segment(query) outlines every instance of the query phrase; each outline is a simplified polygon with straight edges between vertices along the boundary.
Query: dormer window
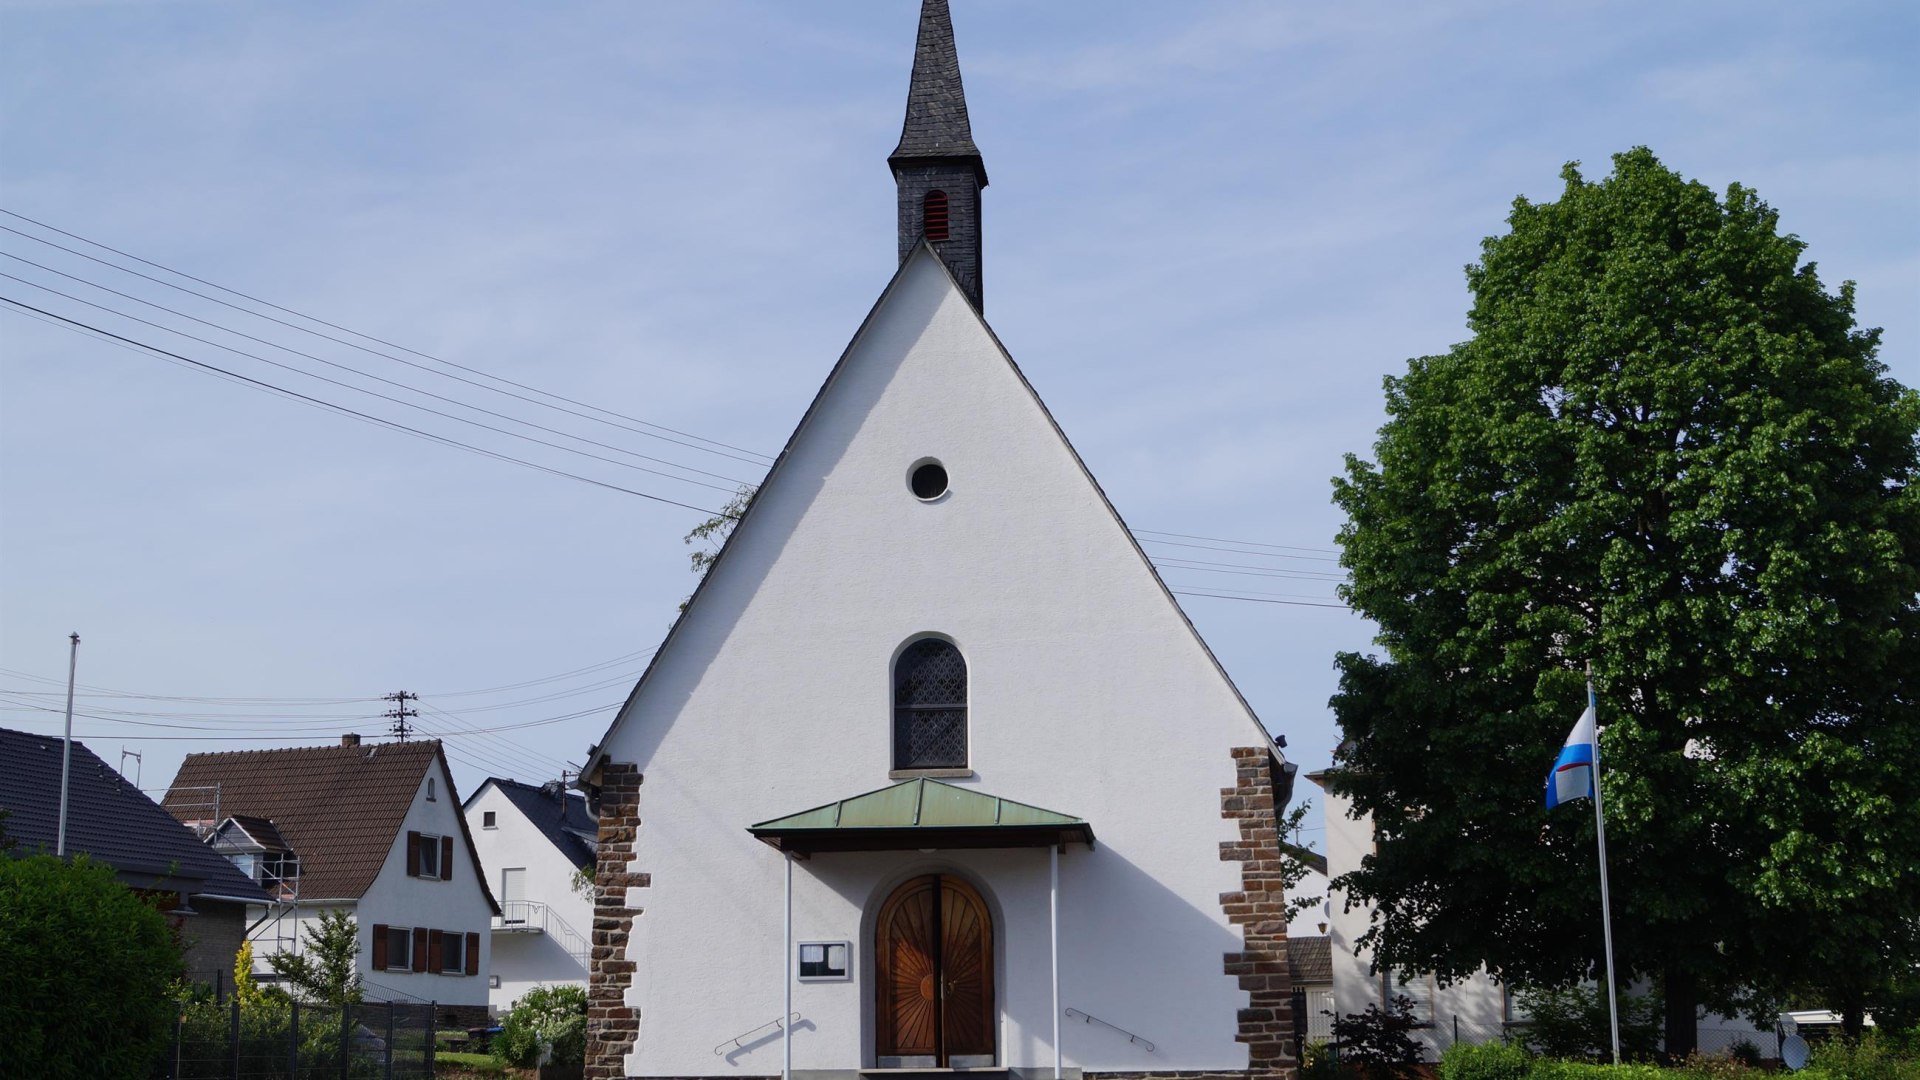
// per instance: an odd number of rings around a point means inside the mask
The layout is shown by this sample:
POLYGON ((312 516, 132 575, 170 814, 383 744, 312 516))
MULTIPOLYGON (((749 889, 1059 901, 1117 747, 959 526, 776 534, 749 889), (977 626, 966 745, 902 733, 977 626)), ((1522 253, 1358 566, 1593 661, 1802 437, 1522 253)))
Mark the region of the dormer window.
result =
POLYGON ((949 239, 949 224, 950 216, 948 195, 943 191, 934 190, 927 193, 923 200, 923 233, 928 241, 945 241, 949 239))
POLYGON ((942 638, 924 638, 908 645, 894 664, 894 770, 966 769, 968 762, 967 699, 967 666, 956 645, 942 638))

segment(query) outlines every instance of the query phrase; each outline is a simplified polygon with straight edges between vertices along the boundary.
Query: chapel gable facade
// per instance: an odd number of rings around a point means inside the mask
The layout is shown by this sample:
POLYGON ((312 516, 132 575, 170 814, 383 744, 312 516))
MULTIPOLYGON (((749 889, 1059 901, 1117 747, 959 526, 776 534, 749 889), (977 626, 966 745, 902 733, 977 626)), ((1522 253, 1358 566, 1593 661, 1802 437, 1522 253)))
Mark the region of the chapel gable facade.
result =
POLYGON ((899 187, 897 272, 827 379, 678 622, 591 756, 582 780, 596 798, 600 824, 590 989, 588 1077, 795 1076, 856 1080, 862 1072, 988 1070, 1016 1077, 1290 1077, 1296 1070, 1277 818, 1294 771, 1192 626, 1025 377, 983 321, 980 208, 987 173, 973 141, 946 0, 924 0, 902 139, 888 160, 899 187))

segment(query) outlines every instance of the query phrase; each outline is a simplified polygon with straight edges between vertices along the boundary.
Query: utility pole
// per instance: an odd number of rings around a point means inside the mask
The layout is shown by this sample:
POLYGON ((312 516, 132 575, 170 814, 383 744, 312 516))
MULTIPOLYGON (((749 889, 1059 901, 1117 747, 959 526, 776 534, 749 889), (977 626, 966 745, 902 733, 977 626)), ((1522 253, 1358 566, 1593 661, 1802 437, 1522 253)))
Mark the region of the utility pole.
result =
POLYGON ((390 733, 403 743, 414 730, 408 723, 408 719, 419 715, 418 711, 408 707, 408 701, 418 701, 418 695, 404 690, 382 696, 384 700, 393 702, 396 707, 382 715, 394 721, 390 728, 390 733))
POLYGON ((69 786, 71 751, 71 727, 72 723, 75 677, 77 670, 77 651, 81 637, 75 632, 70 635, 70 670, 66 701, 61 778, 61 788, 56 843, 56 857, 63 857, 65 853, 65 841, 68 813, 69 786))

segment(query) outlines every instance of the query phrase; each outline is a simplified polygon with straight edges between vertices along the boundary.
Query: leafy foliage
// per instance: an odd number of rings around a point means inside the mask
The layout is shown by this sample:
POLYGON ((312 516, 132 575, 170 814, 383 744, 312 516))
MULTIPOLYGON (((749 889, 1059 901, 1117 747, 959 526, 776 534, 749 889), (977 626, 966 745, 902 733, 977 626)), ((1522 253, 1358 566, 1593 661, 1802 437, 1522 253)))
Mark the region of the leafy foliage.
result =
POLYGON ((1737 184, 1720 199, 1639 149, 1615 157, 1613 175, 1595 184, 1569 165, 1558 202, 1515 201, 1507 234, 1487 239, 1469 277, 1472 338, 1391 378, 1374 463, 1350 455, 1334 496, 1349 518, 1341 536, 1349 602, 1378 625, 1383 656, 1341 654, 1335 710, 1346 740, 1331 785, 1374 823, 1377 850, 1338 883, 1376 912, 1363 944, 1386 966, 1460 979, 1483 965, 1513 983, 1562 986, 1596 974, 1600 949, 1592 814, 1542 809, 1543 776, 1584 698, 1582 664, 1590 659, 1599 691, 1615 941, 1623 975, 1661 978, 1670 1018, 1669 1046, 1689 1046, 1695 1002, 1763 1014, 1776 998, 1804 991, 1849 1013, 1920 956, 1920 771, 1910 767, 1920 750, 1920 441, 1920 396, 1884 376, 1876 331, 1855 329, 1853 285, 1829 293, 1768 205, 1737 184))
POLYGON ((1404 995, 1394 995, 1385 1009, 1376 1004, 1368 1004, 1362 1013, 1336 1016, 1331 1026, 1341 1060, 1360 1063, 1369 1077, 1411 1077, 1417 1074, 1410 1066, 1422 1060, 1425 1046, 1411 1033, 1424 1026, 1413 1013, 1413 999, 1404 995))
POLYGON ((337 909, 329 909, 322 912, 317 926, 309 926, 304 930, 305 952, 276 952, 269 957, 269 964, 293 989, 293 993, 306 1003, 339 1007, 357 1003, 362 999, 363 985, 356 963, 359 950, 357 923, 353 916, 337 909))
MULTIPOLYGON (((1598 1061, 1612 1057, 1609 1006, 1604 988, 1592 986, 1520 990, 1516 998, 1532 1020, 1520 1033, 1520 1038, 1531 1052, 1550 1058, 1598 1061)), ((1656 997, 1622 994, 1618 998, 1621 1047, 1623 1060, 1651 1060, 1660 1042, 1656 1019, 1661 1011, 1656 997)))
POLYGON ((507 1065, 528 1069, 538 1064, 543 1043, 552 1047, 551 1063, 565 1066, 580 1065, 584 1059, 588 998, 584 988, 572 985, 537 986, 516 1002, 502 1023, 502 1031, 492 1042, 492 1054, 507 1065))
POLYGON ((172 987, 183 971, 179 946, 164 916, 115 879, 114 870, 79 856, 70 863, 46 854, 20 858, 0 856, 0 989, 0 1016, 8 1018, 0 1038, 0 1075, 51 1079, 145 1075, 167 1045, 173 1017, 172 987))
MULTIPOLYGON (((1289 920, 1323 902, 1324 896, 1298 894, 1298 887, 1314 869, 1306 859, 1309 850, 1283 840, 1280 844, 1280 871, 1284 894, 1287 898, 1285 913, 1289 920)), ((1312 805, 1310 800, 1300 803, 1282 814, 1276 828, 1280 837, 1296 835, 1312 805)))
MULTIPOLYGON (((683 543, 698 546, 689 554, 690 570, 702 579, 716 560, 739 520, 752 500, 756 489, 750 485, 740 487, 722 508, 720 513, 698 524, 683 537, 683 543)), ((684 612, 691 601, 691 596, 680 604, 679 611, 684 612)))
POLYGON ((1533 1059, 1524 1049, 1504 1042, 1479 1044, 1457 1043, 1447 1048, 1441 1057, 1438 1069, 1440 1080, 1527 1080, 1533 1066, 1533 1059))

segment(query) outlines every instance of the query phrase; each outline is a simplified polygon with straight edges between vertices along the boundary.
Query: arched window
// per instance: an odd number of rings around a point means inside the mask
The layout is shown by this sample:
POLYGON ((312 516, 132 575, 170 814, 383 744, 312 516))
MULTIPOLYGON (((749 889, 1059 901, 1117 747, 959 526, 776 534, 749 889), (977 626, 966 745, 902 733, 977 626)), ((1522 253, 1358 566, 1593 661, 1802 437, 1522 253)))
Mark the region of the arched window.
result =
POLYGON ((894 769, 898 770, 967 767, 967 671, 964 659, 952 643, 935 637, 912 642, 899 656, 894 671, 894 769))
POLYGON ((949 200, 945 191, 933 190, 926 194, 923 201, 923 233, 928 241, 946 241, 949 237, 949 200))

